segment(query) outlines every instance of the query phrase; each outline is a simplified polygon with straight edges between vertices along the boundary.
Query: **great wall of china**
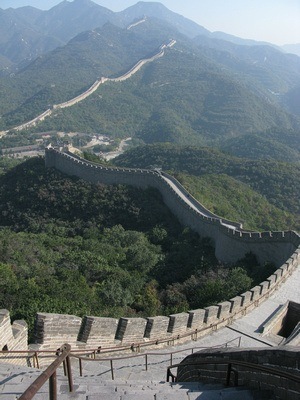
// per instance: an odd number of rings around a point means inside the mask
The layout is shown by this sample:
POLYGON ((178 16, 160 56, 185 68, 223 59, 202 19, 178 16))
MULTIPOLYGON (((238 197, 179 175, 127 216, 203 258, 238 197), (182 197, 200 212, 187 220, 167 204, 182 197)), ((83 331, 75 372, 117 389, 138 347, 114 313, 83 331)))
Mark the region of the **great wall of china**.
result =
MULTIPOLYGON (((226 263, 234 262, 249 252, 254 253, 262 266, 266 262, 273 262, 277 269, 268 279, 248 291, 221 303, 204 308, 166 316, 153 316, 146 318, 108 318, 92 316, 81 317, 70 315, 49 314, 41 312, 37 314, 35 323, 34 344, 28 344, 28 334, 26 321, 11 321, 8 310, 0 310, 0 350, 27 350, 39 351, 59 348, 64 341, 70 343, 73 349, 80 350, 131 345, 133 350, 139 346, 151 344, 155 347, 168 343, 180 343, 206 335, 232 323, 256 308, 277 290, 282 283, 288 279, 293 279, 292 274, 298 268, 300 261, 300 236, 295 232, 252 232, 243 230, 241 224, 221 218, 212 213, 199 203, 172 177, 166 173, 153 170, 114 168, 105 167, 88 162, 72 155, 50 148, 45 151, 46 166, 56 168, 64 173, 75 176, 93 183, 133 185, 142 188, 150 186, 159 190, 165 203, 182 224, 190 227, 204 237, 209 237, 214 241, 217 258, 226 263)), ((32 120, 15 128, 19 130, 33 126, 52 114, 53 110, 72 106, 88 97, 106 81, 119 82, 129 78, 145 64, 163 56, 166 48, 174 45, 175 41, 171 40, 168 45, 162 45, 157 54, 150 58, 141 60, 125 74, 117 78, 101 78, 82 94, 66 102, 54 106, 32 120)), ((13 358, 9 362, 23 364, 25 359, 13 358)), ((145 22, 142 20, 132 26, 145 22)))
MULTIPOLYGON (((185 189, 173 178, 165 173, 152 170, 113 168, 91 163, 65 152, 50 148, 45 150, 45 163, 48 168, 53 167, 68 175, 75 176, 93 183, 134 185, 141 188, 154 187, 159 190, 166 204, 183 225, 191 227, 203 237, 210 237, 215 244, 216 256, 224 262, 234 262, 250 251, 254 253, 262 265, 269 260, 278 268, 268 279, 248 291, 221 303, 204 308, 166 316, 157 316, 145 318, 111 318, 91 316, 80 317, 76 316, 44 313, 38 313, 35 321, 34 343, 28 347, 35 351, 55 349, 65 342, 71 343, 73 349, 89 349, 97 347, 115 347, 129 345, 140 345, 153 343, 154 348, 161 342, 178 343, 208 334, 231 324, 237 319, 252 311, 277 290, 280 285, 288 279, 297 268, 300 262, 300 236, 295 232, 251 232, 243 230, 240 224, 216 216, 191 197, 185 189)), ((0 314, 0 348, 26 349, 27 328, 24 322, 16 321, 11 326, 8 311, 2 310, 0 314)))
MULTIPOLYGON (((51 116, 54 111, 60 109, 70 107, 84 100, 96 91, 99 87, 102 84, 109 81, 112 82, 121 82, 130 78, 134 74, 140 70, 144 65, 157 59, 164 56, 166 48, 170 48, 177 42, 174 40, 170 40, 168 44, 163 44, 159 47, 159 51, 151 57, 139 60, 131 69, 124 74, 118 77, 114 78, 109 78, 103 77, 97 80, 85 91, 79 95, 65 102, 59 104, 55 104, 52 108, 49 108, 39 115, 33 119, 20 125, 13 128, 13 130, 19 131, 27 129, 35 126, 42 121, 47 117, 51 116)), ((3 131, 5 132, 0 132, 1 137, 10 131, 3 131)), ((145 21, 143 20, 138 22, 141 23, 145 21)), ((135 26, 139 23, 137 23, 132 26, 135 26)))

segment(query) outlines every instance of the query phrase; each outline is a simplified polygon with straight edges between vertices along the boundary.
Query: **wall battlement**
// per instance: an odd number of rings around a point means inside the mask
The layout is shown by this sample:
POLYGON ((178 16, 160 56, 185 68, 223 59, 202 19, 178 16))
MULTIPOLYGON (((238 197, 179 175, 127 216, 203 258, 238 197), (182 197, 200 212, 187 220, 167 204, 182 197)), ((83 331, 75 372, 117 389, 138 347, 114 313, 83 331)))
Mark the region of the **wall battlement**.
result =
MULTIPOLYGON (((26 322, 22 320, 17 320, 11 323, 9 311, 3 308, 0 312, 0 351, 10 351, 27 350, 28 346, 28 328, 26 322)), ((24 364, 24 358, 20 358, 10 354, 7 358, 7 362, 15 364, 24 364)), ((2 353, 2 359, 5 358, 5 353, 2 353)))
POLYGON ((225 326, 256 308, 276 290, 293 272, 297 268, 300 261, 300 253, 295 253, 290 259, 273 273, 267 280, 252 288, 248 291, 221 303, 204 308, 166 316, 159 316, 144 318, 129 318, 123 317, 119 319, 113 318, 90 316, 86 316, 82 318, 76 316, 44 313, 38 313, 36 318, 34 335, 35 339, 34 350, 45 350, 58 348, 64 340, 70 343, 73 349, 82 349, 109 348, 119 346, 137 346, 153 342, 151 346, 158 347, 160 341, 167 340, 171 343, 175 341, 179 343, 189 340, 193 337, 201 337, 225 326))
POLYGON ((300 236, 294 231, 270 232, 255 232, 243 230, 241 224, 215 215, 196 200, 187 191, 176 179, 165 173, 154 170, 122 168, 113 168, 89 162, 71 154, 61 152, 53 148, 45 149, 45 159, 46 167, 53 167, 68 175, 75 176, 92 183, 115 184, 131 185, 141 188, 153 187, 159 190, 165 203, 182 224, 191 228, 201 236, 211 238, 214 243, 216 251, 216 256, 221 262, 232 263, 244 257, 246 253, 253 252, 261 264, 272 261, 278 268, 300 247, 300 236))

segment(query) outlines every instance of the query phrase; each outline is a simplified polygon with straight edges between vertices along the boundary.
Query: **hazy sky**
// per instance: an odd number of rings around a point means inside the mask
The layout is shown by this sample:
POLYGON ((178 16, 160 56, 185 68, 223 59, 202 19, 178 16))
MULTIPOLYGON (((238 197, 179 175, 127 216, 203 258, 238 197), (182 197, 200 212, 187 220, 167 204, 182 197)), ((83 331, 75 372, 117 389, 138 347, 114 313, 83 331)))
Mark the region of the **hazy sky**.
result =
MULTIPOLYGON (((221 31, 244 38, 266 41, 280 45, 288 43, 300 43, 300 0, 160 0, 159 2, 163 4, 171 10, 193 20, 211 31, 221 31)), ((60 0, 0 0, 0 8, 4 8, 11 7, 16 8, 25 5, 31 5, 41 9, 48 9, 62 1, 60 0)), ((92 0, 96 3, 108 8, 113 11, 119 11, 137 3, 138 0, 92 0)))

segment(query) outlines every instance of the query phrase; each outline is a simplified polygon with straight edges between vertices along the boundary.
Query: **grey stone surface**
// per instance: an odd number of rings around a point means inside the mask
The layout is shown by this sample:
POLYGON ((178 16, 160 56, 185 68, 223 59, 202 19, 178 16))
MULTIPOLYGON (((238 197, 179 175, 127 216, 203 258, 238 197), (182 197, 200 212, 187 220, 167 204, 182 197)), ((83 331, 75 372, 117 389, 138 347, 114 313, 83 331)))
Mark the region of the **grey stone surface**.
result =
POLYGON ((219 306, 210 306, 205 308, 205 323, 208 325, 212 324, 218 321, 219 306))
POLYGON ((166 338, 168 334, 167 329, 168 331, 169 322, 170 320, 168 316, 154 316, 156 317, 151 317, 147 318, 147 323, 145 331, 145 338, 154 339, 166 338))
POLYGON ((197 329, 202 329, 204 325, 205 314, 205 310, 203 309, 195 309, 197 310, 193 310, 189 311, 189 314, 188 327, 194 330, 197 329))
POLYGON ((188 323, 189 315, 188 313, 177 313, 179 314, 175 314, 169 315, 170 321, 169 320, 168 332, 175 334, 185 333, 186 332, 188 323))

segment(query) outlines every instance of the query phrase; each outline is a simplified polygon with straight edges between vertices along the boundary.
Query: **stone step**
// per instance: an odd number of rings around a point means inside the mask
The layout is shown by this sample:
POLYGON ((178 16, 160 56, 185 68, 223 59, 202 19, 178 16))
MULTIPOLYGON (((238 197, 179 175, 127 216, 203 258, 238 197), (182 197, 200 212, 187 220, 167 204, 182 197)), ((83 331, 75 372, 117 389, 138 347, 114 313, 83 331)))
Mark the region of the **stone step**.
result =
MULTIPOLYGON (((67 378, 65 378, 60 370, 57 376, 58 390, 60 400, 68 400, 72 399, 83 400, 194 400, 254 400, 269 399, 269 397, 263 397, 261 391, 255 398, 251 391, 240 388, 226 388, 222 385, 192 382, 176 383, 166 382, 161 378, 165 371, 163 366, 152 372, 146 371, 134 370, 129 373, 127 368, 125 374, 121 367, 117 372, 115 381, 111 379, 110 374, 104 374, 100 371, 90 371, 82 377, 79 376, 78 371, 74 371, 73 379, 74 385, 74 393, 69 393, 67 378)), ((7 364, 0 364, 0 400, 16 400, 40 374, 41 370, 25 367, 20 367, 7 364)), ((48 381, 40 390, 33 400, 49 400, 49 386, 48 381)))
POLYGON ((224 389, 220 390, 213 390, 194 392, 184 391, 177 390, 172 392, 166 393, 160 392, 156 393, 146 392, 140 392, 120 394, 121 393, 109 394, 109 396, 103 393, 99 394, 88 395, 86 400, 199 400, 254 400, 252 392, 248 390, 244 389, 224 389))

